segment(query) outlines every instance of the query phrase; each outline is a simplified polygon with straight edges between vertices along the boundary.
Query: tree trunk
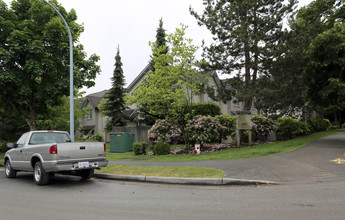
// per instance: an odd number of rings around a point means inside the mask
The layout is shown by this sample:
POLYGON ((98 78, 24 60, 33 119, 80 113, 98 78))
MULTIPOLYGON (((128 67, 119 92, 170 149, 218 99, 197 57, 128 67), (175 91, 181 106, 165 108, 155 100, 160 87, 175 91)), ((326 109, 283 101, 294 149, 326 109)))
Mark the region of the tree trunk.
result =
POLYGON ((30 131, 36 130, 36 114, 33 108, 34 107, 30 107, 30 117, 25 119, 30 129, 30 131))
MULTIPOLYGON (((251 80, 250 67, 250 53, 249 49, 248 42, 245 42, 245 77, 245 88, 246 92, 245 93, 250 89, 251 80)), ((248 111, 250 111, 252 103, 252 98, 245 98, 243 108, 243 110, 248 111)))
POLYGON ((324 108, 322 107, 320 107, 319 114, 320 119, 323 119, 324 117, 324 108))

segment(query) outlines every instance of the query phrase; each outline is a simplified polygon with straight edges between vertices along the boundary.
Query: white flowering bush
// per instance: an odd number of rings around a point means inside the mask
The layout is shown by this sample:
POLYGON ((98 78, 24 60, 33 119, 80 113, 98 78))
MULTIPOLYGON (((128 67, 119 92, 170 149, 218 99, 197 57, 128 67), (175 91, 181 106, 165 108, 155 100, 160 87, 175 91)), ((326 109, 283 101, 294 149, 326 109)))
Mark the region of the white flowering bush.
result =
POLYGON ((152 127, 148 132, 148 138, 151 142, 156 143, 161 142, 165 142, 170 144, 181 143, 183 140, 182 130, 176 125, 172 123, 167 120, 158 120, 152 127))
POLYGON ((195 116, 193 119, 188 122, 185 129, 185 133, 187 136, 189 140, 189 144, 190 144, 194 145, 198 141, 201 145, 205 143, 209 143, 218 142, 221 134, 221 125, 218 120, 217 121, 214 117, 208 116, 195 116))
POLYGON ((263 142, 267 141, 267 140, 271 133, 272 133, 277 129, 276 122, 273 120, 264 116, 256 114, 253 115, 252 120, 253 125, 252 130, 253 131, 256 138, 256 140, 263 142))

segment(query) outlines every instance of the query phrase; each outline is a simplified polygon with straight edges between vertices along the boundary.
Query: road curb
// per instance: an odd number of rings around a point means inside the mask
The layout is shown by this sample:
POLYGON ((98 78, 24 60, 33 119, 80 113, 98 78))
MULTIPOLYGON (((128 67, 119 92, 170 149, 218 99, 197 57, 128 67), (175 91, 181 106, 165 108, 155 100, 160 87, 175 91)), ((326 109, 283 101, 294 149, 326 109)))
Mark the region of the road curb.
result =
POLYGON ((186 178, 168 177, 148 176, 144 176, 134 175, 136 176, 128 175, 113 174, 99 173, 94 173, 94 177, 102 179, 116 180, 129 181, 135 181, 155 183, 172 184, 195 185, 268 185, 266 184, 273 185, 277 185, 281 183, 271 181, 261 180, 236 179, 230 178, 186 178))
MULTIPOLYGON (((166 177, 151 176, 131 175, 110 174, 102 173, 94 173, 94 177, 101 179, 115 180, 126 181, 133 181, 153 183, 171 184, 194 185, 215 185, 213 186, 220 185, 278 185, 282 183, 272 181, 260 180, 237 179, 231 178, 188 178, 166 177)), ((0 167, 1 171, 5 170, 4 167, 0 167)))

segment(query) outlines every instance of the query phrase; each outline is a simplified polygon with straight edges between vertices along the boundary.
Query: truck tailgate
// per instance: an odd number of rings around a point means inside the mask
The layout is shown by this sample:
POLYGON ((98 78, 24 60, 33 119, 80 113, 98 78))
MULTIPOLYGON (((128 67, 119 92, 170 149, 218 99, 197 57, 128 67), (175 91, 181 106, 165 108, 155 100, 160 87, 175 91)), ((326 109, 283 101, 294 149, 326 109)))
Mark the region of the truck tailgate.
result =
POLYGON ((59 143, 57 144, 57 148, 58 160, 75 160, 92 159, 96 159, 104 158, 105 156, 104 148, 104 144, 100 142, 75 142, 73 143, 59 143))

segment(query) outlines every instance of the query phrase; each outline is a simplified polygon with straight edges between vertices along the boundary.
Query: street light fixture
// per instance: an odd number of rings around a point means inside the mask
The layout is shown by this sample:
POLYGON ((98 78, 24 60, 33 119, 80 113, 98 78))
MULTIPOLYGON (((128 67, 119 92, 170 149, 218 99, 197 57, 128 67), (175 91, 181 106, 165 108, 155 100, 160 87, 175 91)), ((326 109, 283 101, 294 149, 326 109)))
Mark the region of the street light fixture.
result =
POLYGON ((74 102, 73 83, 73 46, 71 33, 68 25, 65 19, 55 7, 45 0, 42 0, 43 2, 47 4, 52 8, 54 9, 56 13, 60 16, 64 23, 67 29, 69 37, 70 51, 70 133, 71 141, 74 142, 74 102))

